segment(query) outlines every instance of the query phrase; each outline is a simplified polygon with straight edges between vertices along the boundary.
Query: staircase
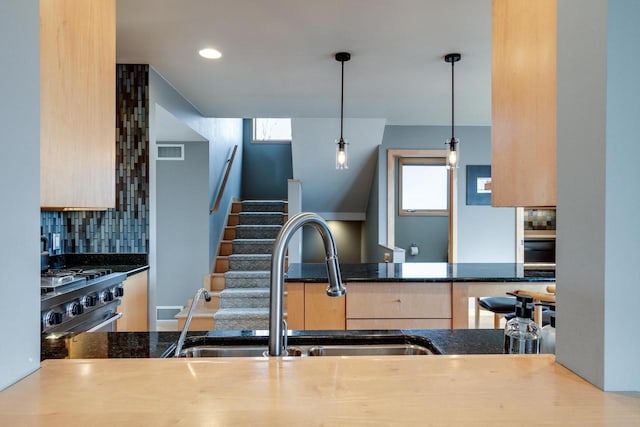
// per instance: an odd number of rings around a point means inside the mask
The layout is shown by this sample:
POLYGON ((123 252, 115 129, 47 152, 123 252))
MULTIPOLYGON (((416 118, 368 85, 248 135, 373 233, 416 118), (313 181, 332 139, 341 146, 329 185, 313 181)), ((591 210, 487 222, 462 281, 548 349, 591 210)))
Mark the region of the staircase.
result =
POLYGON ((236 204, 229 217, 225 237, 221 244, 220 255, 216 260, 216 265, 212 280, 212 290, 217 291, 214 295, 219 300, 218 309, 214 314, 214 330, 225 330, 268 329, 269 307, 270 267, 272 248, 278 233, 287 218, 287 203, 282 201, 248 200, 236 204))

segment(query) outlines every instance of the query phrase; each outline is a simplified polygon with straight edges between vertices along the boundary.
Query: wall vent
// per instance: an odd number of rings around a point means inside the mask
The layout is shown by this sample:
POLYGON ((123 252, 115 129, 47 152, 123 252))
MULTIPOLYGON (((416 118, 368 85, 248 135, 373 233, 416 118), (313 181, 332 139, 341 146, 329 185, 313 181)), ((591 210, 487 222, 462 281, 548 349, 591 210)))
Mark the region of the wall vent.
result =
POLYGON ((157 145, 157 160, 184 160, 184 144, 163 144, 161 145, 157 145))

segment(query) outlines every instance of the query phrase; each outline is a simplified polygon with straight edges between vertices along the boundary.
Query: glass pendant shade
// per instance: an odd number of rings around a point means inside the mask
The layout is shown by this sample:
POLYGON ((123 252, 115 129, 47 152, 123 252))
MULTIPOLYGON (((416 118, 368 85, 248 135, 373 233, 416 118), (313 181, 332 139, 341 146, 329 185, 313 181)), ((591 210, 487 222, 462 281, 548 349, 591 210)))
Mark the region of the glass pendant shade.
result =
POLYGON ((339 170, 348 169, 348 143, 341 138, 340 141, 336 141, 336 169, 339 170))
POLYGON ((457 145, 460 141, 456 138, 446 140, 448 141, 445 143, 448 144, 450 148, 447 154, 446 165, 447 169, 452 169, 458 168, 458 156, 457 145))

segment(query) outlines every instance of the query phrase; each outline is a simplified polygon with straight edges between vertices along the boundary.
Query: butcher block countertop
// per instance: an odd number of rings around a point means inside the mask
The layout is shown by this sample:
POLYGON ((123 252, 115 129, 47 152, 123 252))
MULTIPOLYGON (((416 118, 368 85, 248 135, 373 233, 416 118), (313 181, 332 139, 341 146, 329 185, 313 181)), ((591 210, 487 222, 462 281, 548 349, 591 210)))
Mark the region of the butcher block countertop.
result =
POLYGON ((604 393, 555 362, 553 356, 466 355, 462 356, 421 356, 265 358, 45 360, 39 370, 0 393, 0 426, 60 425, 123 426, 350 426, 356 425, 379 426, 404 425, 472 426, 529 425, 562 426, 640 426, 640 393, 604 393))

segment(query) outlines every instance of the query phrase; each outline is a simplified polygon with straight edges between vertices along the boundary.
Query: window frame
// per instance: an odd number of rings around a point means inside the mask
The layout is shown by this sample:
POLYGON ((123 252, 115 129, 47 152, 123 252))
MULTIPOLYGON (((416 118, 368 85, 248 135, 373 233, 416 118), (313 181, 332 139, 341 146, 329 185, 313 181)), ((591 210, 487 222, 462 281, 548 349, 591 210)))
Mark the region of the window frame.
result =
POLYGON ((261 117, 257 118, 251 118, 251 143, 256 144, 291 144, 292 139, 256 139, 256 132, 257 120, 263 119, 288 119, 291 126, 291 118, 286 117, 282 118, 266 117, 261 117))
POLYGON ((451 195, 450 188, 452 184, 449 171, 446 171, 446 187, 445 191, 446 197, 446 208, 442 209, 403 209, 403 165, 442 166, 446 168, 446 158, 438 157, 398 157, 398 192, 397 211, 399 216, 449 216, 451 209, 451 195))

